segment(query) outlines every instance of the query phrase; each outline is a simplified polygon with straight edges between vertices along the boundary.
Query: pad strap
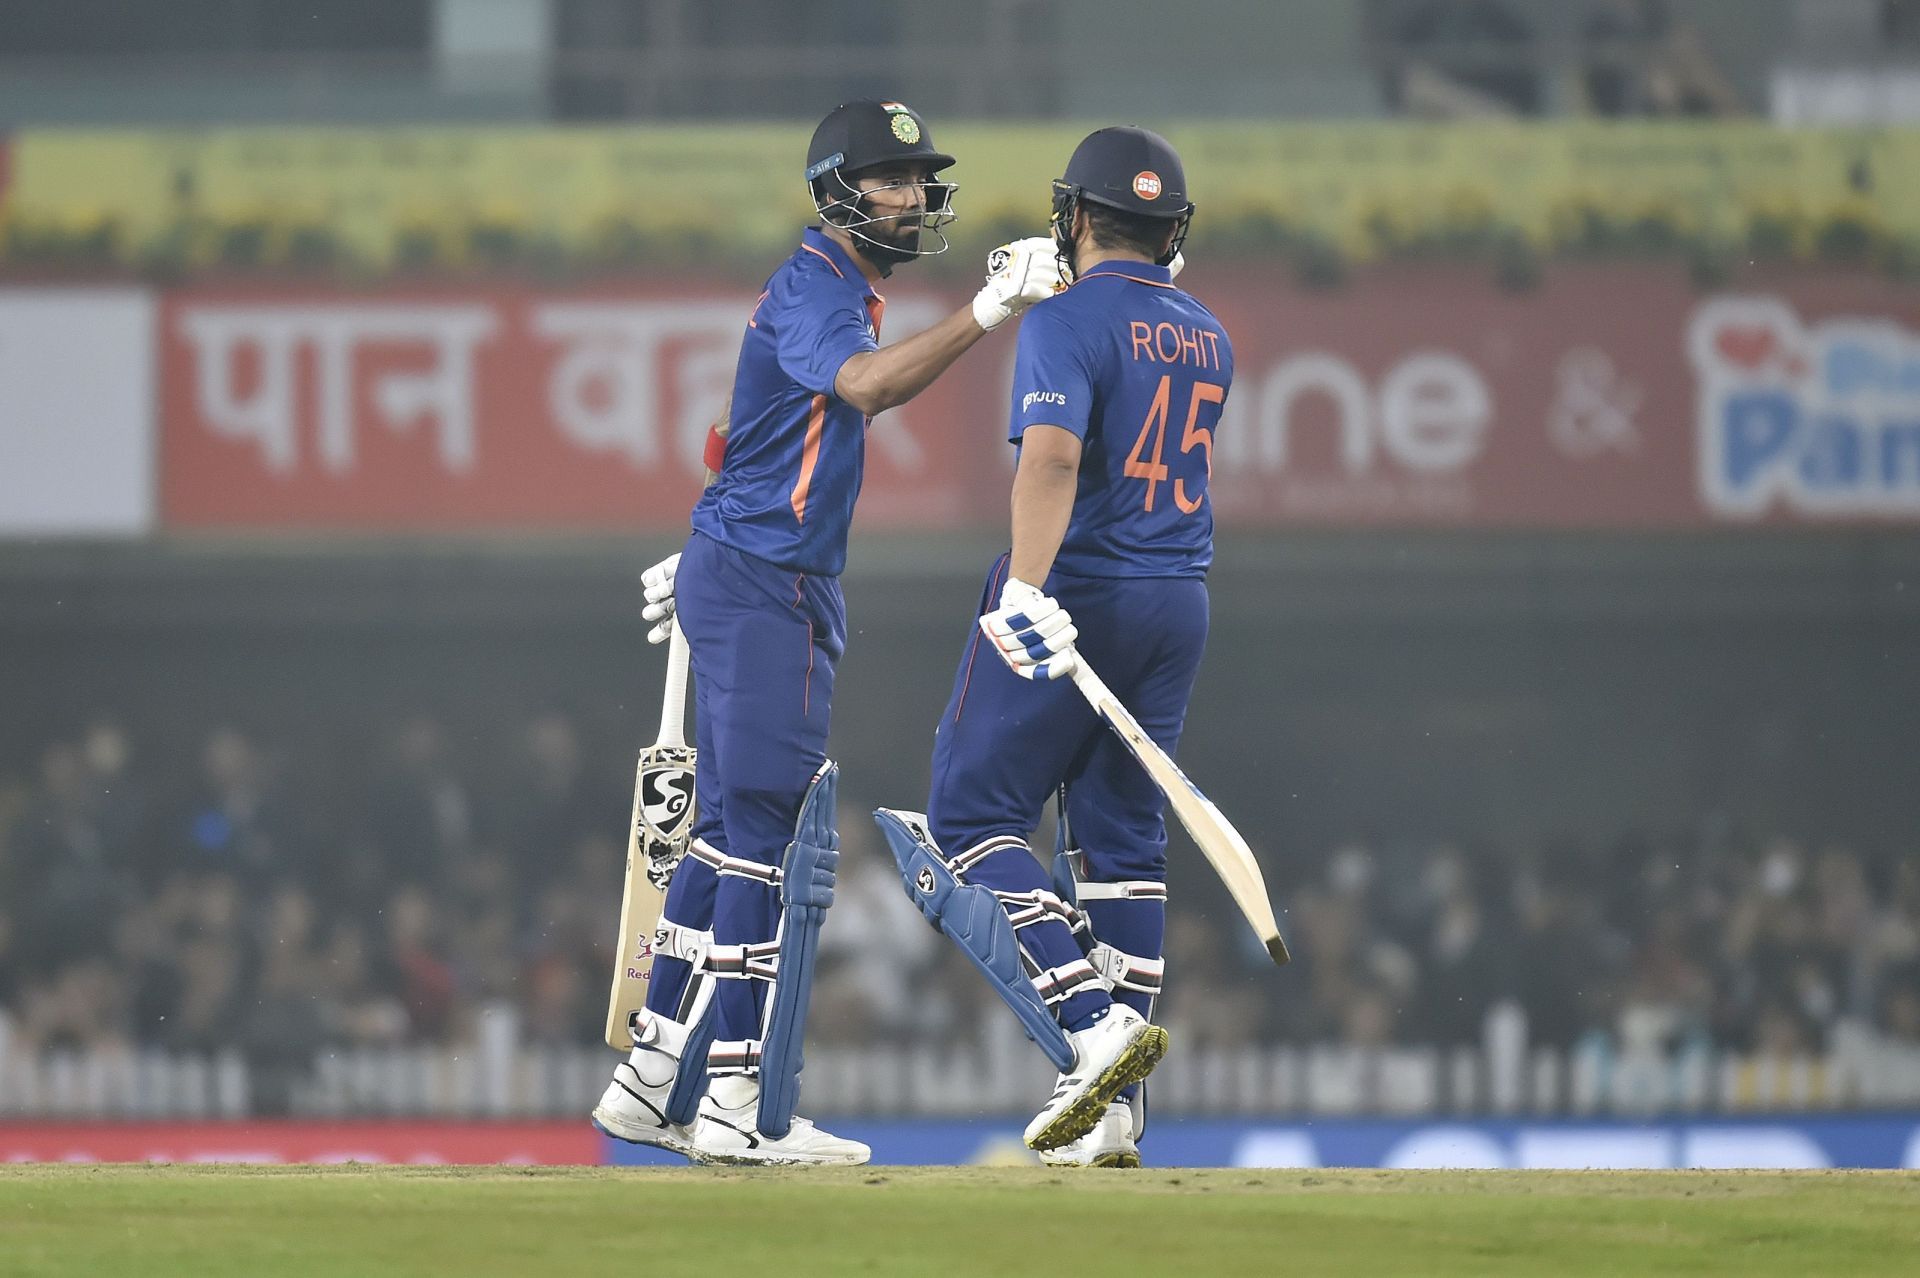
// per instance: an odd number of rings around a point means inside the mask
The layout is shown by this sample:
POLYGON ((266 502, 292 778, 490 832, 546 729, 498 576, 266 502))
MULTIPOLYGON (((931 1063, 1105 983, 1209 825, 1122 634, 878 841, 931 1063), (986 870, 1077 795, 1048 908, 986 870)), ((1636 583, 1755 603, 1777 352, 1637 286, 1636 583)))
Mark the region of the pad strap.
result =
POLYGON ((946 863, 954 876, 963 878, 968 871, 993 855, 1010 850, 1024 852, 1028 850, 1026 843, 1017 837, 1009 836, 998 836, 988 839, 951 857, 946 863))
POLYGON ((1153 881, 1091 882, 1082 879, 1075 884, 1078 900, 1167 900, 1166 883, 1153 881))
POLYGON ((1164 958, 1150 958, 1129 954, 1105 943, 1095 943, 1088 961, 1109 989, 1123 988, 1156 997, 1161 991, 1165 967, 1164 958))
POLYGON ((762 1045, 761 1040, 734 1040, 730 1041, 715 1041, 709 1049, 707 1060, 708 1073, 715 1076, 758 1073, 761 1067, 762 1045))
POLYGON ((663 956, 681 960, 699 969, 712 946, 712 932, 708 930, 696 930, 663 917, 658 921, 653 940, 653 952, 656 957, 663 956))
POLYGON ((1060 921, 1079 931, 1084 921, 1081 914, 1056 894, 1043 888, 1027 892, 995 891, 994 895, 1007 911, 1011 925, 1016 930, 1050 920, 1060 921))
POLYGON ((1032 977, 1033 986, 1046 1004, 1051 1005, 1064 1001, 1076 993, 1092 988, 1102 987, 1104 983, 1091 964, 1085 960, 1076 960, 1068 964, 1036 973, 1032 977))
POLYGON ((708 952, 705 969, 718 979, 733 979, 775 981, 778 971, 780 946, 778 939, 768 942, 733 945, 712 945, 708 952))
POLYGON ((747 878, 769 886, 778 886, 782 880, 782 872, 778 866, 724 854, 702 840, 694 840, 688 854, 713 868, 719 876, 747 878))

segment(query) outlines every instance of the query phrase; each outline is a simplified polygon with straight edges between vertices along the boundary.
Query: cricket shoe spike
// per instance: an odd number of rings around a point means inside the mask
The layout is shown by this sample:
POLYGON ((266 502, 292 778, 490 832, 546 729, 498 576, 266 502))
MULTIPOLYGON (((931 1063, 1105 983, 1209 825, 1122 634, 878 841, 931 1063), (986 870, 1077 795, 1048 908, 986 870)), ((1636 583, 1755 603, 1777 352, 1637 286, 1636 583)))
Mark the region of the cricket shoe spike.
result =
POLYGON ((760 1089, 756 1079, 743 1076, 718 1077, 701 1103, 688 1156, 696 1163, 715 1165, 773 1166, 800 1165, 827 1166, 866 1164, 872 1156, 868 1145, 829 1134, 804 1118, 792 1115, 787 1133, 777 1138, 757 1130, 760 1089))
POLYGON ((692 1153, 692 1133, 689 1126, 668 1119, 669 1101, 688 1032, 687 1027, 645 1009, 634 1015, 632 1033, 634 1047, 628 1059, 616 1065, 613 1078, 592 1113, 593 1124, 608 1135, 630 1143, 656 1146, 685 1156, 692 1153))
POLYGON ((1037 1116, 1029 1124, 1023 1136, 1028 1147, 1043 1152, 1060 1148, 1089 1134, 1100 1122, 1120 1090, 1147 1077, 1166 1052, 1169 1040, 1165 1029, 1150 1024, 1133 1009, 1117 1002, 1106 1014, 1086 1028, 1068 1034, 1075 1050, 1075 1068, 1061 1076, 1057 1088, 1037 1116))
POLYGON ((1133 1132, 1134 1122, 1131 1110, 1124 1101, 1114 1101, 1109 1104, 1105 1113, 1090 1133, 1059 1148, 1040 1152, 1040 1162, 1047 1166, 1117 1168, 1140 1168, 1142 1161, 1133 1132))

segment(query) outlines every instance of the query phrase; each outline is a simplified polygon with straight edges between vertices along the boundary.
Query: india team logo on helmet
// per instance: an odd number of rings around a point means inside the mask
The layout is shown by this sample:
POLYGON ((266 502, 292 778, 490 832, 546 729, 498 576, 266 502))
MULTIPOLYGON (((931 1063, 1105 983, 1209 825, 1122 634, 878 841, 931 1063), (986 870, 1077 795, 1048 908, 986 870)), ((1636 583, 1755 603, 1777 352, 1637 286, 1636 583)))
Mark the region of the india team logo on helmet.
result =
POLYGON ((1136 195, 1145 200, 1155 200, 1162 194, 1163 186, 1160 176, 1152 170, 1144 170, 1136 174, 1132 182, 1132 188, 1136 195))
POLYGON ((882 102, 880 107, 888 113, 891 131, 902 142, 909 145, 919 142, 922 136, 919 124, 907 106, 898 102, 882 102))

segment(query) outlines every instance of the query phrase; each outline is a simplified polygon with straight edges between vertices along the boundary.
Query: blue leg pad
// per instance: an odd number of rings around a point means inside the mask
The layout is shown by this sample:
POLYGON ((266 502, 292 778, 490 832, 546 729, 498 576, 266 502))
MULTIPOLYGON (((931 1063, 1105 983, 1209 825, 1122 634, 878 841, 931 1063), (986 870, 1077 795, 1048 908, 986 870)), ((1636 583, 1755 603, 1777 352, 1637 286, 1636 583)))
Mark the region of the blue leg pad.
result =
POLYGON ((1026 1033, 1062 1073, 1072 1070, 1075 1054, 1066 1034, 1027 977, 1014 929, 998 899, 984 886, 959 883, 934 845, 922 815, 881 808, 874 816, 897 862, 906 891, 931 924, 954 941, 1016 1015, 1026 1033))
MULTIPOLYGON (((665 1108, 668 1121, 688 1126, 695 1121, 700 1101, 707 1089, 709 1081, 705 1065, 709 1049, 715 1037, 717 1013, 709 998, 702 1012, 690 1027, 689 1033, 665 1108)), ((710 979, 696 975, 695 979, 710 979)))
POLYGON ((780 892, 782 906, 776 976, 765 1013, 760 1064, 761 1088, 757 1114, 759 1131, 777 1139, 787 1135, 798 1099, 805 1027, 820 930, 833 897, 838 858, 835 807, 838 767, 828 760, 814 776, 802 804, 794 836, 783 859, 780 892))

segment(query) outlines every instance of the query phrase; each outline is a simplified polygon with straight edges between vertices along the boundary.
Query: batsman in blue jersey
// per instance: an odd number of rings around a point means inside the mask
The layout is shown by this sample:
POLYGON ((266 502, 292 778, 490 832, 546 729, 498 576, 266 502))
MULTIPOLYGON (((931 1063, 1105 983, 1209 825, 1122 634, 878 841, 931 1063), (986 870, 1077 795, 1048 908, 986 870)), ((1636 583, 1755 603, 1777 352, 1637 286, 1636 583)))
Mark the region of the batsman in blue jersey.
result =
POLYGON ((688 640, 696 688, 697 818, 690 852, 674 872, 656 936, 648 999, 630 1026, 634 1046, 593 1113, 597 1124, 620 1139, 668 1147, 705 1162, 803 1164, 865 1163, 870 1151, 794 1116, 816 936, 832 897, 837 841, 833 826, 836 767, 825 755, 835 674, 848 635, 840 575, 872 417, 915 396, 987 332, 1065 284, 1051 241, 1041 237, 1004 246, 990 257, 990 278, 968 307, 902 342, 880 347, 884 300, 876 286, 905 261, 944 250, 955 185, 937 179, 954 159, 934 149, 925 120, 902 103, 862 100, 836 107, 813 134, 804 175, 820 221, 766 282, 746 323, 724 433, 717 428, 706 453, 714 478, 694 508, 685 550, 645 574, 652 639, 664 639, 675 615, 688 640))
POLYGON ((1060 1069, 1060 1084, 1026 1132, 1047 1163, 1136 1167, 1145 1106, 1137 1085, 1167 1049, 1166 1032, 1149 1021, 1163 972, 1166 837, 1162 794, 1064 676, 1083 654, 1164 750, 1175 752, 1207 634, 1213 519, 1208 493, 1213 437, 1233 376, 1233 349, 1217 317, 1173 282, 1193 207, 1180 159, 1163 137, 1139 128, 1105 128, 1084 139, 1055 187, 1053 232, 1072 287, 1028 310, 1019 335, 1009 435, 1018 452, 1012 499, 1012 550, 993 564, 935 741, 928 813, 878 813, 915 903, 966 951, 1060 1069), (1026 842, 1060 788, 1069 841, 1049 875, 1026 842))

